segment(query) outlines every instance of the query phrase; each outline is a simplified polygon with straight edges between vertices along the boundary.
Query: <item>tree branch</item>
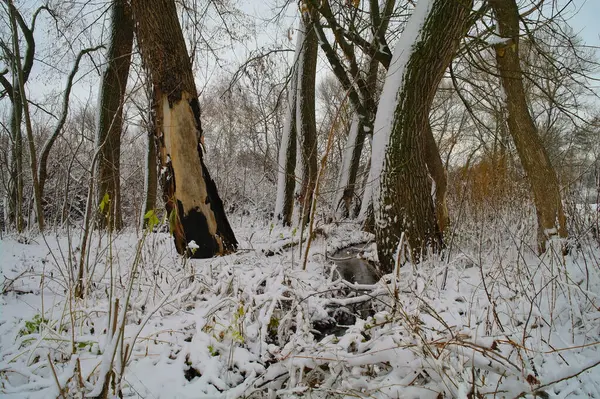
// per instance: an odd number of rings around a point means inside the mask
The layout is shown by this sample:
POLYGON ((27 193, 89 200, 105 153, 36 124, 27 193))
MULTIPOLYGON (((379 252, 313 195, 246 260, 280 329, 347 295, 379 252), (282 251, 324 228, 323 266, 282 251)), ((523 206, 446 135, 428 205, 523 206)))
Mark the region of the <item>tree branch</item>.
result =
POLYGON ((80 62, 83 56, 104 47, 105 46, 100 45, 95 47, 81 50, 76 59, 72 70, 68 77, 65 91, 63 99, 62 113, 53 133, 46 141, 40 154, 40 158, 38 170, 38 177, 41 190, 43 195, 43 190, 46 178, 47 178, 47 162, 50 151, 53 145, 63 128, 68 115, 70 94, 72 89, 73 81, 78 70, 80 62))

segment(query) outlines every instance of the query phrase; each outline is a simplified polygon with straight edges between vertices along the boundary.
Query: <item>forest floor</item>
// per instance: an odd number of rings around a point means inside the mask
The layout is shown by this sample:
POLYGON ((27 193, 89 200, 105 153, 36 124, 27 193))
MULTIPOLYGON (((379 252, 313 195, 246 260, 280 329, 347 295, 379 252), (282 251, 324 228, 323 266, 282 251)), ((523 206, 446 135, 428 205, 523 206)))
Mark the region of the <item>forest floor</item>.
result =
POLYGON ((580 237, 570 254, 562 257, 556 242, 541 259, 528 245, 532 232, 518 225, 480 226, 452 239, 444 258, 434 257, 416 266, 407 264, 373 284, 356 284, 341 279, 330 257, 349 245, 364 246, 358 255, 367 260, 376 258, 372 237, 351 224, 321 226, 309 252, 306 270, 302 270, 298 240, 299 232, 241 220, 234 228, 241 247, 236 254, 205 260, 183 260, 175 253, 172 240, 166 232, 143 235, 129 230, 114 236, 93 234, 87 264, 85 299, 74 299, 74 276, 80 255, 79 236, 72 231, 32 236, 4 236, 0 243, 1 286, 0 309, 0 397, 15 398, 90 397, 101 393, 105 376, 113 369, 115 383, 107 384, 108 396, 152 398, 325 397, 429 398, 517 397, 600 398, 600 251, 593 237, 580 237))

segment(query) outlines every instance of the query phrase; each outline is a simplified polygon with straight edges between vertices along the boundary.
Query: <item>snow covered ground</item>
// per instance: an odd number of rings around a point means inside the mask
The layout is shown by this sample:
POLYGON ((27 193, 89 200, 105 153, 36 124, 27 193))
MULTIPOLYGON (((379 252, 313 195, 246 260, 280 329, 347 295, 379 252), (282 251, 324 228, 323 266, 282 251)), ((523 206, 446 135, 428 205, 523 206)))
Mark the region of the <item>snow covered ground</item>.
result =
MULTIPOLYGON (((248 222, 235 229, 240 243, 239 253, 215 259, 183 261, 175 252, 169 234, 155 233, 144 237, 131 231, 103 238, 94 233, 85 277, 87 290, 84 300, 73 299, 73 282, 79 258, 79 237, 72 232, 70 245, 67 232, 28 237, 5 236, 0 242, 0 264, 2 271, 0 307, 0 394, 7 398, 39 398, 92 396, 101 392, 107 371, 114 370, 116 384, 108 384, 109 396, 153 398, 373 397, 377 398, 514 397, 600 398, 600 251, 592 239, 582 239, 566 258, 554 251, 540 259, 517 239, 504 238, 455 241, 449 260, 433 259, 416 266, 404 265, 396 279, 391 275, 383 276, 375 285, 358 285, 340 280, 328 256, 348 245, 364 242, 372 237, 352 225, 322 226, 311 248, 307 270, 300 269, 297 231, 248 222)), ((364 257, 375 257, 374 245, 366 245, 364 257)))

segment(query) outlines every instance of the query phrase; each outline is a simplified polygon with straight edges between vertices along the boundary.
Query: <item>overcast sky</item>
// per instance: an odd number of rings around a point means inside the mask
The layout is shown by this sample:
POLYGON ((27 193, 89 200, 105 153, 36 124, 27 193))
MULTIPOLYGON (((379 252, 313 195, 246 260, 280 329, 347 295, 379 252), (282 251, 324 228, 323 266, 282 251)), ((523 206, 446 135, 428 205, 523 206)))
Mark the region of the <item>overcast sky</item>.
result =
POLYGON ((579 33, 586 43, 589 45, 600 47, 600 0, 581 0, 577 1, 574 1, 574 6, 570 8, 576 9, 577 13, 572 19, 570 23, 575 32, 579 33))
MULTIPOLYGON (((600 0, 574 0, 567 7, 563 15, 570 16, 569 22, 574 31, 579 34, 587 45, 600 48, 600 0)), ((245 49, 251 49, 262 43, 276 40, 280 42, 287 41, 287 29, 295 27, 294 18, 286 18, 282 27, 276 29, 271 25, 261 23, 258 28, 258 37, 250 40, 245 46, 237 47, 235 54, 230 55, 230 59, 241 63, 247 55, 245 49)), ((98 85, 98 70, 90 64, 86 74, 84 66, 78 76, 86 75, 88 79, 84 78, 74 89, 72 101, 83 103, 90 95, 94 98, 98 85)), ((56 75, 49 79, 42 72, 31 78, 29 90, 33 97, 37 97, 43 93, 62 91, 64 84, 65 76, 56 75)), ((274 14, 274 3, 282 4, 284 0, 246 0, 240 2, 243 11, 259 18, 266 18, 274 14)), ((37 51, 41 54, 44 50, 44 42, 45 38, 43 29, 36 29, 37 51)), ((214 77, 218 70, 211 71, 199 71, 197 77, 199 82, 214 77)), ((66 62, 58 68, 67 72, 70 68, 70 62, 66 62)), ((22 0, 34 9, 37 0, 22 0)), ((34 72, 48 69, 42 65, 36 65, 34 72)), ((558 0, 558 7, 566 3, 570 0, 558 0)), ((295 10, 289 8, 287 15, 295 15, 295 10)), ((593 86, 600 91, 600 83, 594 82, 593 86)), ((296 40, 289 41, 290 48, 296 40)), ((6 109, 6 104, 1 104, 0 108, 6 109)), ((96 99, 91 99, 93 105, 96 99)), ((2 103, 7 103, 3 99, 2 103)), ((596 55, 600 56, 600 52, 596 55)))

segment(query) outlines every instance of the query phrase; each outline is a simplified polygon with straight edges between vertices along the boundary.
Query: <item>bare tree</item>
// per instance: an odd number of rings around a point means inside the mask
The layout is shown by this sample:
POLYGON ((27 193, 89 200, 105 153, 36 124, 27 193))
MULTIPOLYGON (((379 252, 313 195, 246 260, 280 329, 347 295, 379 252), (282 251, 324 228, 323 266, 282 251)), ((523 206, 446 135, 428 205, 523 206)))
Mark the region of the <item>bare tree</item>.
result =
POLYGON ((33 15, 30 27, 24 20, 22 16, 11 0, 4 3, 7 8, 6 13, 10 19, 11 36, 18 44, 7 43, 0 39, 0 43, 6 60, 11 67, 12 83, 6 76, 10 70, 0 71, 0 82, 4 89, 0 96, 8 95, 11 103, 11 113, 9 133, 11 144, 9 174, 8 195, 6 200, 8 208, 6 213, 8 217, 7 224, 13 224, 20 233, 24 227, 23 214, 23 169, 22 165, 23 159, 23 145, 21 129, 21 125, 23 114, 23 97, 22 90, 28 79, 33 66, 36 46, 33 33, 38 15, 45 7, 38 8, 33 15), (17 37, 18 33, 17 24, 25 39, 26 47, 22 64, 19 55, 18 66, 15 51, 20 51, 17 37))
POLYGON ((566 218, 563 209, 562 201, 557 177, 546 150, 543 145, 528 108, 528 104, 523 84, 523 75, 520 64, 519 47, 519 10, 515 0, 489 0, 497 20, 500 38, 506 39, 495 45, 496 60, 506 98, 506 104, 509 130, 513 138, 520 159, 527 174, 533 194, 537 212, 538 224, 538 251, 542 254, 546 249, 546 242, 551 236, 567 237, 566 218))

